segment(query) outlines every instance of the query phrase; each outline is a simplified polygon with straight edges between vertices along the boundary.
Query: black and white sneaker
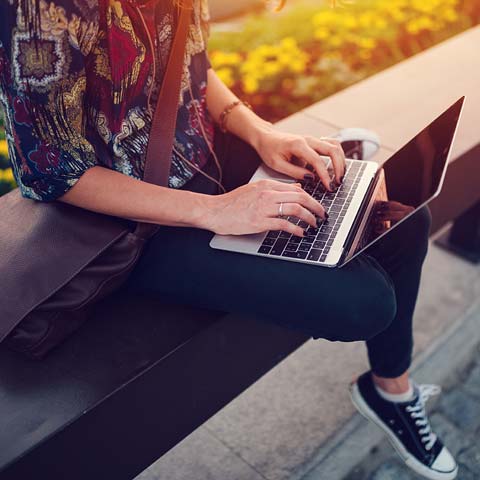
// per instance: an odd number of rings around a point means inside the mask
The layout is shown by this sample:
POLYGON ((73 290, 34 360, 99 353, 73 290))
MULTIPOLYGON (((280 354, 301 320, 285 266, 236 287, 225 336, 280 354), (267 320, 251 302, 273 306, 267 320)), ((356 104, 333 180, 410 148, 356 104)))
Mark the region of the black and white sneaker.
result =
POLYGON ((448 450, 431 430, 425 409, 425 404, 429 397, 440 393, 440 387, 433 385, 414 385, 415 396, 411 401, 399 403, 390 402, 381 397, 376 389, 370 372, 366 372, 350 385, 350 392, 353 403, 362 415, 372 421, 384 431, 395 449, 408 467, 426 478, 434 480, 450 480, 457 477, 458 467, 454 458, 448 450))
POLYGON ((342 129, 335 135, 332 137, 340 141, 341 145, 346 157, 348 158, 360 160, 369 160, 377 153, 380 147, 380 140, 376 132, 367 129, 351 127, 342 129))

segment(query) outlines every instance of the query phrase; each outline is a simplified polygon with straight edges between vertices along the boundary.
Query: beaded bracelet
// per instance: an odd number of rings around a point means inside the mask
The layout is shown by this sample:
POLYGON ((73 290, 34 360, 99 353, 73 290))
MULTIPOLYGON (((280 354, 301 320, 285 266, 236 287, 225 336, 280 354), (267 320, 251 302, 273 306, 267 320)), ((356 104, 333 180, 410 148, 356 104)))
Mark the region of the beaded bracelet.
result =
POLYGON ((239 105, 243 104, 244 105, 251 110, 253 110, 252 109, 251 105, 247 102, 246 101, 236 100, 230 104, 224 109, 219 118, 219 123, 220 129, 223 133, 227 133, 226 123, 228 115, 232 112, 233 109, 239 105))

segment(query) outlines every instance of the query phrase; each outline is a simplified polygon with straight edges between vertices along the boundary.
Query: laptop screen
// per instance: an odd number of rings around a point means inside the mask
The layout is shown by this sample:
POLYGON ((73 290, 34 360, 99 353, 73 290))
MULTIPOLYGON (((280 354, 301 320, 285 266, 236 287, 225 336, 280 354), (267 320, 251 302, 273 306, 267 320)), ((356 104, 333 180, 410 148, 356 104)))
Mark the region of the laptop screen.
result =
POLYGON ((375 198, 373 202, 369 202, 361 227, 363 233, 352 245, 345 261, 349 260, 369 246, 388 231, 397 225, 416 210, 434 198, 440 192, 454 136, 464 101, 464 96, 453 105, 387 160, 384 164, 374 194, 375 198))

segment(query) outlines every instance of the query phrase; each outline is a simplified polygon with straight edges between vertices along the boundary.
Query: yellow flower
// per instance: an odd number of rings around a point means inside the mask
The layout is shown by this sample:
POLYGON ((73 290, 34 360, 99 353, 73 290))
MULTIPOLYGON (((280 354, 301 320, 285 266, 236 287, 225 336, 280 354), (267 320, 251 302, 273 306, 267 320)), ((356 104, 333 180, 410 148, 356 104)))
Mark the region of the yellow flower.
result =
POLYGON ((323 40, 327 39, 330 35, 330 33, 328 29, 322 27, 315 30, 315 37, 319 40, 323 40))
POLYGON ((251 94, 257 92, 259 88, 259 83, 257 79, 252 76, 248 76, 243 79, 243 88, 246 93, 250 93, 251 94))
POLYGON ((8 157, 8 145, 6 140, 0 140, 0 156, 8 157))
POLYGON ((233 77, 233 73, 231 69, 229 68, 220 68, 215 70, 218 76, 223 82, 226 86, 231 87, 233 86, 235 82, 233 77))
POLYGON ((374 39, 370 38, 361 38, 358 40, 358 44, 362 49, 369 50, 374 49, 376 46, 376 42, 374 39))
POLYGON ((210 54, 210 58, 213 68, 217 69, 217 68, 229 66, 235 66, 241 64, 242 58, 240 54, 233 52, 214 51, 210 54))
POLYGON ((0 181, 4 181, 12 184, 15 182, 13 172, 11 168, 9 168, 2 170, 0 168, 0 181))

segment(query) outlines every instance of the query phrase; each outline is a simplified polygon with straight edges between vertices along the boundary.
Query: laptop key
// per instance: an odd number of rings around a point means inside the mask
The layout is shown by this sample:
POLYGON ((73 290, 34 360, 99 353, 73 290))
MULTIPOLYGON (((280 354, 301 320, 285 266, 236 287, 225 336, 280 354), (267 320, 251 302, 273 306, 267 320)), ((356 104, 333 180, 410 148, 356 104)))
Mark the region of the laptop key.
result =
POLYGON ((258 251, 257 253, 265 254, 269 254, 271 250, 271 247, 267 246, 261 246, 258 251))
POLYGON ((278 237, 280 232, 278 231, 269 231, 266 238, 276 239, 278 237))
POLYGON ((308 237, 304 237, 301 242, 301 244, 307 244, 311 245, 316 239, 316 237, 312 236, 308 237))
POLYGON ((319 257, 320 258, 322 251, 318 249, 312 249, 308 255, 307 260, 314 261, 318 261, 319 257))
POLYGON ((307 251, 307 252, 311 249, 311 245, 309 244, 303 243, 305 244, 300 244, 298 247, 298 251, 307 251))
POLYGON ((270 253, 272 255, 281 255, 285 247, 288 242, 288 240, 284 238, 279 238, 276 242, 272 249, 270 253))
POLYGON ((304 229, 308 227, 309 225, 308 223, 302 220, 298 223, 298 227, 299 226, 304 229))
POLYGON ((269 238, 267 236, 262 243, 262 246, 270 246, 270 247, 274 245, 275 241, 275 239, 269 238))
POLYGON ((326 243, 327 242, 321 241, 315 241, 313 244, 313 249, 323 249, 325 247, 326 243))
POLYGON ((283 257, 301 259, 306 259, 308 252, 304 251, 299 251, 295 252, 285 251, 282 255, 283 257))

